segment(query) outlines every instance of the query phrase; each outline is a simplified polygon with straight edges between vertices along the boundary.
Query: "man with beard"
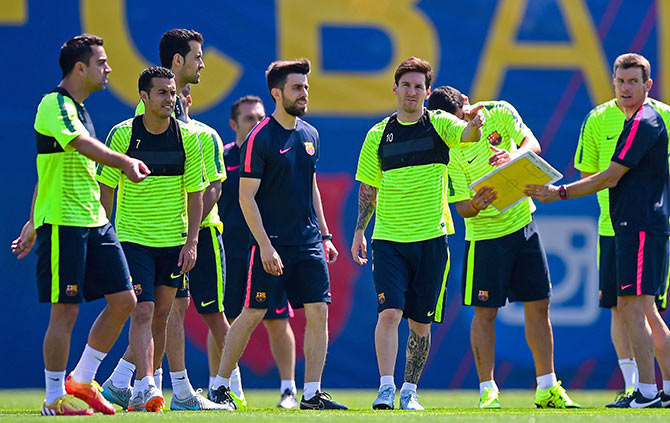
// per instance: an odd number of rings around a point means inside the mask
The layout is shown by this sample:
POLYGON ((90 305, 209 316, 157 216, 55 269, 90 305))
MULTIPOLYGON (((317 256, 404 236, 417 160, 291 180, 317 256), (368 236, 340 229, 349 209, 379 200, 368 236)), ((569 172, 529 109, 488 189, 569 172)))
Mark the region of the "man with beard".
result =
POLYGON ((334 246, 325 220, 315 172, 319 151, 319 135, 315 128, 299 118, 307 111, 309 61, 305 59, 272 62, 266 72, 268 87, 276 106, 272 116, 263 119, 250 133, 241 148, 240 203, 245 219, 254 238, 249 255, 248 277, 244 308, 231 327, 226 340, 220 370, 213 384, 213 401, 228 402, 232 399, 229 391, 231 374, 253 331, 262 320, 268 308, 278 308, 285 293, 292 305, 297 308, 304 307, 307 323, 305 335, 305 384, 300 409, 347 409, 321 390, 320 384, 328 343, 327 315, 331 296, 327 264, 335 261, 338 253, 334 246))
POLYGON ((430 350, 430 328, 433 321, 442 322, 444 296, 448 273, 448 265, 446 184, 449 149, 480 140, 483 119, 476 108, 472 109, 468 124, 450 114, 440 111, 429 111, 424 108, 424 102, 430 90, 433 73, 431 65, 424 60, 412 56, 396 68, 393 92, 397 97, 397 112, 375 125, 368 132, 361 150, 356 177, 361 183, 359 194, 358 217, 351 248, 354 261, 361 265, 367 264, 366 228, 376 208, 377 214, 373 237, 373 276, 378 302, 378 319, 375 331, 375 344, 380 375, 380 387, 372 409, 393 409, 395 398, 394 372, 398 346, 398 327, 403 317, 408 319, 409 326, 404 383, 400 393, 400 407, 407 410, 423 410, 416 393, 417 385, 430 350))

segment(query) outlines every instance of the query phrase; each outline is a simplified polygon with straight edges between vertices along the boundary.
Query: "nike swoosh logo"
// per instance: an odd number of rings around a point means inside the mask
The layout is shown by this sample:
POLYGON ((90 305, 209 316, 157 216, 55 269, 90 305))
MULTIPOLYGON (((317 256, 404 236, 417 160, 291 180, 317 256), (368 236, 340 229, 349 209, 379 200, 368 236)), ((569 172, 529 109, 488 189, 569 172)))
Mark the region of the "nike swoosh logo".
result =
POLYGON ((286 149, 281 149, 279 150, 280 154, 284 154, 290 150, 291 150, 291 147, 290 147, 286 149))
POLYGON ((626 285, 621 285, 621 289, 623 290, 627 289, 627 288, 632 286, 634 284, 630 284, 626 285))
POLYGON ((55 381, 60 381, 60 378, 55 378, 49 377, 50 380, 55 381))
POLYGON ((275 313, 278 314, 280 314, 287 310, 287 307, 282 307, 284 308, 279 308, 275 309, 275 313))
POLYGON ((434 315, 435 311, 428 312, 428 317, 430 317, 434 315))
POLYGON ((175 379, 179 380, 183 380, 186 378, 184 377, 178 377, 175 379))
POLYGON ((467 161, 468 164, 470 164, 478 157, 476 156, 472 159, 467 161))
POLYGON ((214 300, 207 302, 201 301, 201 307, 207 307, 207 306, 212 304, 216 301, 214 300))
POLYGON ((176 275, 172 273, 171 272, 170 276, 173 280, 174 279, 184 276, 182 274, 178 274, 176 275))
POLYGON ((609 136, 608 135, 607 140, 610 140, 615 138, 618 136, 614 135, 616 136, 609 136))

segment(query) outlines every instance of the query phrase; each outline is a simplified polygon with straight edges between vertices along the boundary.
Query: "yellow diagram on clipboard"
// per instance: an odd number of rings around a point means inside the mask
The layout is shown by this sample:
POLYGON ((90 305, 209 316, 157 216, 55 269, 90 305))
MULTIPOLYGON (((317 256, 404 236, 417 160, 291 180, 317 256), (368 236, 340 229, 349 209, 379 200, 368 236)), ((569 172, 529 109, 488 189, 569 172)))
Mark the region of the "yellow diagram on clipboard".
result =
POLYGON ((531 151, 526 151, 509 162, 475 181, 468 186, 475 192, 485 186, 493 187, 497 194, 497 199, 491 204, 501 213, 528 197, 523 192, 527 184, 544 185, 554 183, 564 176, 541 158, 531 151))

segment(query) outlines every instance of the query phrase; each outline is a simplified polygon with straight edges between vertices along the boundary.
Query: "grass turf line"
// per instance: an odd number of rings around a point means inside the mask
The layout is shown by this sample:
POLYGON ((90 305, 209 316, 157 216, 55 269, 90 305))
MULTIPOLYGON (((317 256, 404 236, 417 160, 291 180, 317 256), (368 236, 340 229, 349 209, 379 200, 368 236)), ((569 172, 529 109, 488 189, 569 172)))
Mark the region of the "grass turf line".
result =
MULTIPOLYGON (((500 399, 504 409, 487 411, 477 409, 478 391, 449 390, 419 390, 420 401, 428 410, 424 412, 388 411, 375 411, 370 408, 376 393, 372 390, 332 390, 333 399, 350 407, 350 411, 314 411, 282 410, 274 408, 280 396, 277 390, 249 390, 245 393, 251 409, 246 412, 193 412, 131 413, 120 411, 114 416, 97 415, 89 417, 58 417, 57 421, 113 422, 182 421, 187 418, 190 423, 210 422, 214 419, 225 418, 226 422, 295 422, 298 417, 302 423, 320 422, 371 422, 378 423, 413 422, 420 418, 427 422, 518 422, 529 423, 552 422, 667 422, 670 417, 670 410, 662 409, 630 410, 605 409, 603 405, 612 401, 615 393, 611 391, 570 391, 571 398, 586 408, 579 410, 539 410, 533 404, 534 392, 529 390, 503 390, 500 399)), ((39 412, 43 398, 43 390, 0 390, 0 422, 31 422, 40 417, 39 412)), ((169 409, 170 392, 166 391, 166 404, 169 409)), ((397 394, 396 405, 399 399, 397 394)))

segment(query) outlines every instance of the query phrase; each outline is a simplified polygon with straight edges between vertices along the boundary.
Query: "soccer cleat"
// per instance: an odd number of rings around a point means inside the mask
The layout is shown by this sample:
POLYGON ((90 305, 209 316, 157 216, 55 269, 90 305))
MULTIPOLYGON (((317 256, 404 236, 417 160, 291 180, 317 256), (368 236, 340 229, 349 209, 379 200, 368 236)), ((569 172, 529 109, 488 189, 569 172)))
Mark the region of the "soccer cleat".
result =
POLYGON ((229 393, 235 405, 237 410, 243 411, 247 411, 248 408, 246 399, 243 392, 242 392, 241 396, 239 396, 231 389, 229 393))
POLYGON ((666 395, 662 389, 659 393, 661 400, 661 407, 664 408, 670 408, 670 395, 666 395))
POLYGON ((347 410, 347 407, 332 400, 332 397, 327 392, 317 391, 315 395, 307 401, 303 395, 300 404, 300 409, 315 410, 322 410, 326 409, 337 410, 347 410))
POLYGON ((237 410, 237 404, 234 400, 231 390, 222 385, 216 389, 210 388, 210 400, 216 403, 224 406, 231 410, 237 410))
POLYGON ((633 396, 633 400, 630 403, 630 408, 661 408, 662 404, 660 393, 659 393, 652 399, 647 398, 643 396, 639 390, 636 390, 633 396))
POLYGON ((626 390, 618 392, 615 398, 614 402, 605 405, 606 408, 630 408, 630 404, 634 398, 634 391, 632 387, 631 387, 626 390))
POLYGON ((108 401, 114 404, 121 406, 125 410, 127 410, 130 399, 132 396, 132 387, 122 388, 118 388, 113 385, 111 379, 107 379, 102 386, 103 389, 102 394, 108 401))
POLYGON ((130 399, 129 404, 128 411, 133 411, 137 412, 141 411, 154 412, 161 412, 164 405, 164 398, 163 398, 160 390, 154 386, 150 386, 145 391, 136 393, 136 396, 130 399))
POLYGON ((395 387, 391 385, 384 385, 379 388, 378 392, 377 397, 372 404, 372 408, 376 410, 394 410, 395 392, 395 387))
POLYGON ((499 401, 499 391, 494 389, 486 388, 485 389, 480 398, 479 405, 479 409, 497 409, 501 408, 499 401))
POLYGON ((535 398, 535 404, 537 408, 581 408, 581 406, 570 399, 565 389, 561 385, 561 381, 558 381, 558 384, 548 389, 543 391, 538 388, 536 389, 535 398))
POLYGON ((87 403, 90 407, 99 412, 110 415, 117 413, 114 407, 102 394, 102 389, 98 383, 94 380, 89 383, 81 383, 74 381, 71 374, 65 379, 65 388, 67 393, 73 395, 87 403))
POLYGON ((189 411, 212 410, 233 410, 233 408, 223 404, 219 404, 209 400, 201 395, 202 390, 198 389, 195 393, 190 395, 183 399, 177 397, 177 395, 173 395, 170 405, 170 410, 181 411, 189 411))
POLYGON ((294 409, 298 407, 298 403, 297 400, 296 395, 291 389, 286 389, 282 394, 279 403, 277 404, 277 408, 290 409, 294 409))
POLYGON ((401 390, 400 397, 400 408, 404 410, 421 411, 425 410, 423 406, 422 407, 418 401, 419 396, 415 391, 405 390, 401 390))
POLYGON ((40 413, 45 416, 75 415, 93 415, 94 413, 93 409, 92 409, 77 403, 80 402, 72 395, 67 394, 57 398, 52 404, 46 404, 46 401, 44 402, 40 413))

